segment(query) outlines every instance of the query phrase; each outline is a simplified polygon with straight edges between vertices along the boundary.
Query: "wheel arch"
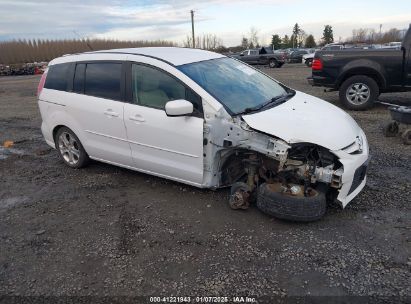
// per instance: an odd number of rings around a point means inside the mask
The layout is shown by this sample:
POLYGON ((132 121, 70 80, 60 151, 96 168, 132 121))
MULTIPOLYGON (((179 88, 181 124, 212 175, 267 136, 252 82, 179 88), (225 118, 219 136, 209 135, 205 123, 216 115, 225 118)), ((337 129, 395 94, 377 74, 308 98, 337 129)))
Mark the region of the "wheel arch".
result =
POLYGON ((63 127, 67 127, 68 129, 68 127, 62 124, 58 124, 60 125, 57 125, 53 128, 52 133, 53 140, 56 145, 56 137, 58 130, 62 128, 63 127))
POLYGON ((369 67, 360 67, 356 68, 353 68, 346 71, 341 75, 337 83, 337 86, 339 89, 344 82, 345 81, 351 77, 356 76, 365 76, 369 77, 375 81, 380 89, 380 92, 384 90, 386 86, 386 81, 382 74, 380 72, 373 68, 369 67))

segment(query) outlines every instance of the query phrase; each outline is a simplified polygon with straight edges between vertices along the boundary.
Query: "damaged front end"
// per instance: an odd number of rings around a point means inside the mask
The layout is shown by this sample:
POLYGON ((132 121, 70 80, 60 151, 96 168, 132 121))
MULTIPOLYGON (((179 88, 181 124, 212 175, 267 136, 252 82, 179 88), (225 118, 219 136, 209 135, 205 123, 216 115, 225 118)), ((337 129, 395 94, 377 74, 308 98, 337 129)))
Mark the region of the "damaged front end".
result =
POLYGON ((210 120, 204 127, 204 173, 206 186, 213 188, 231 186, 230 206, 235 209, 246 209, 250 203, 256 200, 259 186, 263 184, 271 185, 271 189, 289 197, 298 197, 307 198, 318 192, 319 186, 321 184, 321 191, 327 193, 331 199, 335 199, 337 191, 342 184, 343 167, 335 155, 325 148, 311 143, 304 143, 290 144, 282 140, 251 129, 239 116, 228 119, 218 119, 210 120))

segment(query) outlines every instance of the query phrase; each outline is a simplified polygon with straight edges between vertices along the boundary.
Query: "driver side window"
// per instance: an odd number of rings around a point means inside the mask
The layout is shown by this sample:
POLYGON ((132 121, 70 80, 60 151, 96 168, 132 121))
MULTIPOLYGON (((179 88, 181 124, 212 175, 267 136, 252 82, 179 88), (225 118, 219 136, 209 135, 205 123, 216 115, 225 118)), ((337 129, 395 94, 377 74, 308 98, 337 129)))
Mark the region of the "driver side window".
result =
POLYGON ((195 93, 169 74, 160 70, 149 66, 137 64, 132 64, 132 81, 133 103, 149 107, 160 109, 165 109, 165 105, 168 101, 182 99, 190 101, 196 111, 202 113, 202 107, 201 98, 195 93))

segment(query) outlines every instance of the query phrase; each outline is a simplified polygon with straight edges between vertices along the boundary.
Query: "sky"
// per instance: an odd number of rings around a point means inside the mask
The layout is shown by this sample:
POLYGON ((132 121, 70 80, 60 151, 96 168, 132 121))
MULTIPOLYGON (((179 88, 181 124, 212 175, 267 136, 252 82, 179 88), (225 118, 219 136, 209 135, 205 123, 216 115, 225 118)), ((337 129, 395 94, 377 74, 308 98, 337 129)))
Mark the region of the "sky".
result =
POLYGON ((326 0, 200 0, 129 0, 125 1, 115 0, 0 0, 0 40, 43 38, 44 39, 58 39, 83 37, 134 40, 167 40, 182 44, 186 37, 191 34, 190 10, 195 10, 195 34, 214 34, 223 40, 224 45, 231 46, 239 45, 243 36, 247 37, 251 27, 257 29, 260 44, 269 44, 272 34, 278 34, 282 37, 286 34, 291 35, 293 25, 297 22, 307 34, 313 34, 316 40, 320 39, 325 23, 333 26, 335 40, 349 38, 353 28, 374 28, 377 32, 381 23, 383 31, 393 27, 405 30, 411 22, 411 0, 326 0))

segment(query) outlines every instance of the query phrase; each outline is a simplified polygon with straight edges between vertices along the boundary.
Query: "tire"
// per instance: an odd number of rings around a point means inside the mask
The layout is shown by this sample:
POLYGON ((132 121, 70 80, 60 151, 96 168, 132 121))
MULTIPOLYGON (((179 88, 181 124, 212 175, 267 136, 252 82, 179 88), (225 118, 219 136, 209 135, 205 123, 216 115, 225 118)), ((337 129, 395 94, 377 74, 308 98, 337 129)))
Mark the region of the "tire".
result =
POLYGON ((83 146, 78 138, 73 131, 66 127, 61 127, 57 132, 55 138, 55 144, 60 156, 64 163, 70 167, 75 168, 81 168, 85 166, 89 163, 89 157, 83 146))
POLYGON ((301 197, 286 195, 279 192, 270 191, 268 184, 264 183, 258 188, 257 206, 262 212, 280 219, 289 220, 289 221, 306 222, 315 221, 320 219, 325 215, 327 205, 325 191, 320 189, 316 190, 316 195, 311 197, 301 197))
POLYGON ((373 106, 379 95, 379 89, 378 85, 375 80, 367 76, 361 75, 356 75, 358 76, 353 76, 345 80, 340 87, 339 92, 339 97, 340 101, 345 108, 352 110, 365 110, 373 106))
POLYGON ((276 68, 278 67, 278 63, 277 60, 273 59, 272 58, 269 62, 269 67, 272 68, 276 68))
POLYGON ((311 68, 312 67, 312 63, 313 59, 306 59, 305 62, 306 66, 311 68))
POLYGON ((398 123, 394 121, 395 122, 390 122, 385 125, 383 129, 384 136, 387 137, 395 137, 399 132, 399 127, 398 123))
POLYGON ((402 137, 403 143, 407 145, 411 145, 411 129, 406 129, 403 133, 401 137, 402 137))

